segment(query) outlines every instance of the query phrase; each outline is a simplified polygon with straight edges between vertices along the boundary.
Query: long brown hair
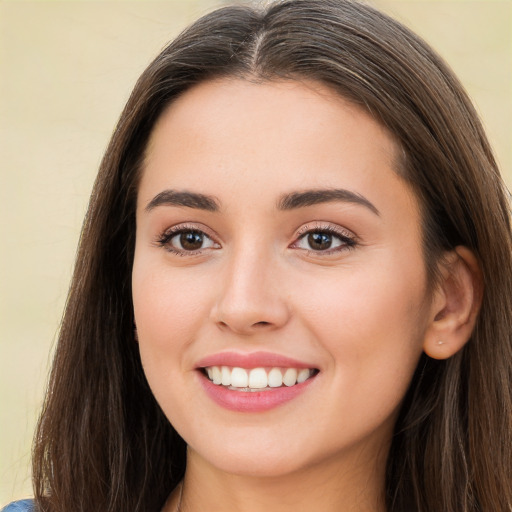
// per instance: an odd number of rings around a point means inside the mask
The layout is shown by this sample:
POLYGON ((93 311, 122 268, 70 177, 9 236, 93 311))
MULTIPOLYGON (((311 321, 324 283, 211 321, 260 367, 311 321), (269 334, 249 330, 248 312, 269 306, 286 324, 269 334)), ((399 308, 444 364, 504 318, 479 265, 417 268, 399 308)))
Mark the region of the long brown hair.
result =
POLYGON ((143 72, 122 114, 100 168, 86 216, 47 395, 36 434, 33 463, 35 494, 40 511, 158 511, 185 472, 186 446, 162 413, 145 380, 134 335, 131 289, 137 187, 147 139, 159 115, 173 99, 199 82, 224 76, 263 81, 304 79, 320 81, 367 111, 393 134, 403 154, 398 171, 412 186, 422 205, 425 261, 432 281, 440 254, 461 244, 471 249, 480 263, 485 289, 481 310, 472 338, 462 350, 446 362, 422 357, 400 412, 388 460, 386 489, 388 511, 449 512, 512 511, 512 261, 509 201, 476 111, 453 73, 425 43, 400 24, 368 6, 351 0, 283 0, 261 10, 245 6, 222 8, 200 19, 168 46, 143 72))

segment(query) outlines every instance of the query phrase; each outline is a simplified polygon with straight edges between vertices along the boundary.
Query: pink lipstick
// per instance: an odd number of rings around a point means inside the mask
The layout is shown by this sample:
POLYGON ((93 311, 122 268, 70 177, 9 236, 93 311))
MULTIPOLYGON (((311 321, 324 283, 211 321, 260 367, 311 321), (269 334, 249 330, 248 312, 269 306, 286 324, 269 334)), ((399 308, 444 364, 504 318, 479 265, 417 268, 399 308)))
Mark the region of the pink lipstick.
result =
POLYGON ((310 364, 277 354, 264 352, 245 354, 233 352, 226 352, 217 354, 201 359, 196 366, 202 387, 211 399, 219 405, 230 410, 241 412, 260 412, 272 409, 293 399, 307 390, 318 373, 317 369, 310 364))

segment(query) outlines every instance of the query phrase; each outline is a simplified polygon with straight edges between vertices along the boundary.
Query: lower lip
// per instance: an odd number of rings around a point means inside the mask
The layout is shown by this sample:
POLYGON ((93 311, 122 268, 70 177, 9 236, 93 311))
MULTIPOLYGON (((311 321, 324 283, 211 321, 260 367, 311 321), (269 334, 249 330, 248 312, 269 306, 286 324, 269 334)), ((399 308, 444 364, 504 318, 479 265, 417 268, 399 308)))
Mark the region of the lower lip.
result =
POLYGON ((263 412, 275 408, 292 400, 307 390, 307 389, 316 376, 310 378, 302 383, 287 387, 286 386, 258 392, 247 392, 231 390, 221 385, 216 385, 200 372, 200 381, 203 388, 211 399, 223 408, 238 412, 263 412))

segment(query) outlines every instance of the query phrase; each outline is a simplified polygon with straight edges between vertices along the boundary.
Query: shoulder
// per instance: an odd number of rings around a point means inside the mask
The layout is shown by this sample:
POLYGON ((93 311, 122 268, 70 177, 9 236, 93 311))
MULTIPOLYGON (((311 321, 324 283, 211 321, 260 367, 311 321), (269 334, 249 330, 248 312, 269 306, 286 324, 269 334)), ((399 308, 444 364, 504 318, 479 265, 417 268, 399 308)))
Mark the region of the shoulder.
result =
POLYGON ((34 505, 34 501, 30 499, 25 499, 27 500, 22 500, 14 502, 10 504, 3 508, 0 512, 34 512, 35 510, 34 505))

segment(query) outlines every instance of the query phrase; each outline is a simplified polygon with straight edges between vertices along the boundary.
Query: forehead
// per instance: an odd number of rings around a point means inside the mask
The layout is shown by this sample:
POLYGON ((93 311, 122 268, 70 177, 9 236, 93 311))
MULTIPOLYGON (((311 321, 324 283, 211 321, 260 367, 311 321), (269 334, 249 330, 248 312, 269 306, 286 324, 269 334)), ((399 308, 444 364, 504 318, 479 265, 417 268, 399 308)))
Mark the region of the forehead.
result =
MULTIPOLYGON (((314 81, 268 81, 258 82, 233 78, 227 78, 203 82, 186 91, 166 108, 153 128, 146 153, 150 155, 165 129, 171 136, 170 123, 177 131, 171 134, 176 137, 194 132, 195 137, 206 135, 210 140, 214 134, 224 138, 229 133, 224 130, 236 126, 236 133, 239 137, 250 135, 255 141, 264 141, 266 135, 278 135, 277 141, 285 142, 291 137, 318 135, 315 130, 326 128, 332 128, 328 124, 340 126, 341 121, 356 136, 379 135, 372 140, 392 159, 397 152, 392 135, 361 108, 343 97, 325 85, 314 81), (342 109, 343 119, 339 118, 342 109)), ((316 141, 327 139, 328 134, 324 132, 316 141)))
POLYGON ((397 173, 397 145, 387 131, 363 110, 322 84, 314 82, 285 81, 256 83, 240 79, 223 79, 201 83, 186 92, 167 107, 154 127, 147 148, 140 190, 140 200, 146 201, 163 189, 171 187, 175 189, 205 189, 198 191, 227 198, 247 187, 269 196, 306 188, 344 187, 359 193, 376 194, 376 189, 398 184, 408 196, 411 192, 397 173))

